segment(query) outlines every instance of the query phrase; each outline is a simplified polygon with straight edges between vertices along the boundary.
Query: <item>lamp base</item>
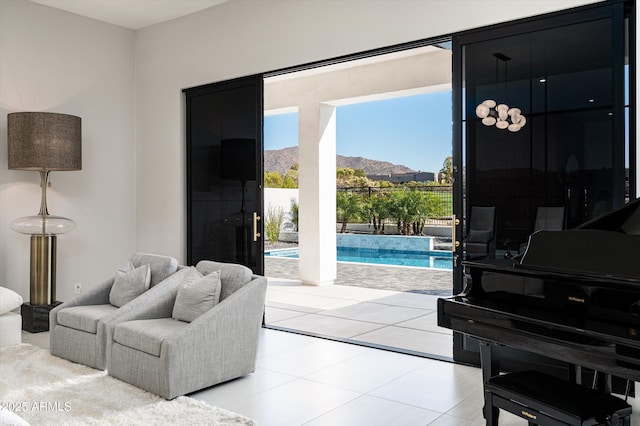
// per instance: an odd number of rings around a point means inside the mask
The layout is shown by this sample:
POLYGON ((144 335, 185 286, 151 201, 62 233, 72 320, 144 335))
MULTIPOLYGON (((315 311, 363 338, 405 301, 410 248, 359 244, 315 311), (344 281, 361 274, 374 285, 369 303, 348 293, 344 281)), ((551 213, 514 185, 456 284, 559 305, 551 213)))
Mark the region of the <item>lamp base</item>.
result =
POLYGON ((30 302, 34 305, 47 305, 56 301, 56 255, 57 239, 56 235, 31 235, 31 242, 30 271, 30 302))
POLYGON ((63 303, 59 301, 55 301, 54 303, 46 305, 33 305, 28 302, 21 305, 22 325, 22 330, 24 330, 33 333, 43 332, 49 330, 49 312, 54 308, 63 303))

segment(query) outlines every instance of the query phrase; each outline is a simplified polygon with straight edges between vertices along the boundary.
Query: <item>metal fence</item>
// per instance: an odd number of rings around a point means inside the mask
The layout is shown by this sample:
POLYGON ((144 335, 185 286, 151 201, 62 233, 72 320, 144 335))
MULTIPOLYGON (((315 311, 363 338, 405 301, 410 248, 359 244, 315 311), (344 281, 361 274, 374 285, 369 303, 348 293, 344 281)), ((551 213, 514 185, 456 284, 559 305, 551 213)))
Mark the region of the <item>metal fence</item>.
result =
MULTIPOLYGON (((424 225, 437 226, 450 226, 453 212, 453 200, 452 185, 411 185, 413 186, 375 187, 351 187, 337 188, 337 192, 348 192, 361 195, 365 199, 372 196, 380 194, 390 194, 396 191, 415 190, 432 194, 431 200, 436 204, 436 209, 440 214, 436 217, 429 217, 424 225)), ((384 222, 390 223, 389 218, 384 222)))

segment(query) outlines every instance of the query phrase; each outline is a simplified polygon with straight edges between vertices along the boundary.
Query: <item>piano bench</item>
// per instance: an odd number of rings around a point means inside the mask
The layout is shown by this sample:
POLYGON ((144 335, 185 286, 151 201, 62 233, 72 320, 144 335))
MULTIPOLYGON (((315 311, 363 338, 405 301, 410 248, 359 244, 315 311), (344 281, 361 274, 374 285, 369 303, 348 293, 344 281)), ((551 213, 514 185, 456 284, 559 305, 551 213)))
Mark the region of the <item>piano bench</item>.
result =
MULTIPOLYGON (((524 371, 492 377, 485 385, 485 409, 493 413, 495 409, 503 409, 527 420, 530 425, 554 426, 561 425, 586 425, 629 426, 632 410, 631 406, 623 400, 615 396, 535 371, 524 371)), ((497 425, 497 416, 490 413, 487 417, 487 425, 497 425)))

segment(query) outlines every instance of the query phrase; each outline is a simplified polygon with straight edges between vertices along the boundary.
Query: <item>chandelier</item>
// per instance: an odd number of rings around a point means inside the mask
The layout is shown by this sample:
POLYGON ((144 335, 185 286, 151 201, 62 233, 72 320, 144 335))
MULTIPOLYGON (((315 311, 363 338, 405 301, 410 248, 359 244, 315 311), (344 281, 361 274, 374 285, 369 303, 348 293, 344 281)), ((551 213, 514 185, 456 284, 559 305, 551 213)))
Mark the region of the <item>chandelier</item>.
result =
MULTIPOLYGON (((496 100, 490 99, 486 99, 476 107, 476 113, 477 117, 482 119, 482 123, 487 126, 495 126, 499 129, 507 129, 512 132, 518 132, 526 123, 526 119, 519 108, 510 108, 507 104, 503 103, 498 104, 496 100)), ((493 55, 496 59, 496 67, 497 99, 501 98, 499 89, 500 85, 498 76, 499 66, 499 61, 502 61, 504 65, 505 93, 506 95, 507 79, 507 63, 511 58, 501 53, 494 53, 493 55)))

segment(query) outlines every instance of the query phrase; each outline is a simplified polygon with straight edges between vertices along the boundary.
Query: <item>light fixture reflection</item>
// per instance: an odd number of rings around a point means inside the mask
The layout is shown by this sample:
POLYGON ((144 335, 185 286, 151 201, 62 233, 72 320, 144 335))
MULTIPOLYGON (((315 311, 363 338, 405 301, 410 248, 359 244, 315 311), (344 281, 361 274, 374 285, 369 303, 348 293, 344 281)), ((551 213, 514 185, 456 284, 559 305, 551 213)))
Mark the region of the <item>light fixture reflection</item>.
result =
POLYGON ((505 104, 496 105, 494 100, 489 99, 484 101, 476 107, 476 116, 482 119, 482 123, 487 126, 495 126, 499 129, 507 129, 512 132, 518 132, 526 123, 526 117, 521 112, 520 108, 510 108, 505 104))
MULTIPOLYGON (((510 108, 507 104, 503 103, 497 104, 496 100, 490 99, 485 100, 476 107, 476 116, 482 120, 482 124, 486 126, 495 126, 502 130, 507 129, 512 132, 518 132, 526 123, 526 119, 519 108, 510 108)), ((498 69, 499 61, 504 62, 505 88, 507 83, 507 62, 511 58, 501 53, 494 53, 493 55, 496 59, 496 81, 499 88, 500 83, 498 76, 498 69)), ((546 81, 546 79, 540 79, 540 83, 546 81)))

